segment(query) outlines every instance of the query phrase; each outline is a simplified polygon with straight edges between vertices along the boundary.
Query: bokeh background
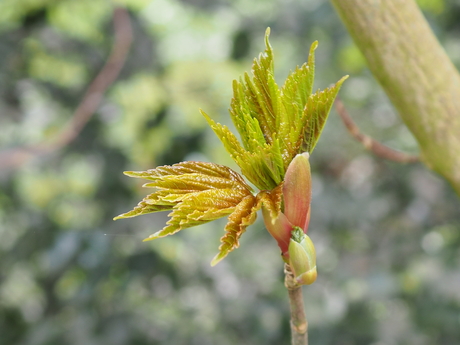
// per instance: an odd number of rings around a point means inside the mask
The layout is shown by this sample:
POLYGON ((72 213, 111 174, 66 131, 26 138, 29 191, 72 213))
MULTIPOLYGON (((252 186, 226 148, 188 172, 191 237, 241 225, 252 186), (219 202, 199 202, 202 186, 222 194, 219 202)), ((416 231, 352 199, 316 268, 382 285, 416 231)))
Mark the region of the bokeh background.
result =
MULTIPOLYGON (((277 246, 258 220, 241 239, 241 247, 212 269, 208 264, 217 251, 225 220, 213 222, 157 241, 142 243, 142 239, 165 226, 166 214, 155 214, 114 222, 111 218, 132 208, 148 191, 141 188, 142 182, 122 175, 123 170, 142 170, 185 160, 204 160, 236 167, 199 113, 200 107, 220 122, 229 124, 228 109, 231 96, 231 81, 250 68, 252 59, 264 49, 263 34, 270 25, 278 83, 282 83, 290 69, 306 61, 310 44, 318 39, 316 87, 323 88, 350 74, 339 95, 362 130, 388 146, 414 154, 418 146, 373 78, 329 2, 322 0, 118 0, 0 0, 0 345, 23 345, 289 344, 288 304, 277 246), (100 72, 114 47, 114 6, 122 6, 129 15, 118 20, 121 51, 129 44, 129 26, 132 30, 132 44, 125 60, 120 52, 108 71, 123 66, 114 83, 101 77, 108 87, 95 87, 85 96, 90 84, 100 72), (84 101, 100 95, 106 89, 94 114, 74 114, 84 101), (75 139, 62 131, 75 116, 84 118, 75 139)), ((427 345, 460 343, 460 200, 445 181, 420 164, 402 165, 375 158, 349 136, 334 109, 312 158, 313 198, 310 234, 317 247, 319 279, 304 289, 311 344, 427 345)), ((455 64, 460 67, 460 5, 458 1, 426 0, 419 2, 435 32, 455 64)))

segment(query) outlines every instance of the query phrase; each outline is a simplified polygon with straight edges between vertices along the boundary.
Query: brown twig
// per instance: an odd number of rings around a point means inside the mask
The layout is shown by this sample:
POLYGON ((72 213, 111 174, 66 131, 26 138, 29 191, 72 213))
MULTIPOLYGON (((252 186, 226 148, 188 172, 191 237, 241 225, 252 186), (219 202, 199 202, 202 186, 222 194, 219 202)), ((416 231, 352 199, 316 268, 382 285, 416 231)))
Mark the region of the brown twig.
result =
POLYGON ((88 88, 72 117, 67 124, 58 135, 49 141, 33 145, 9 149, 0 153, 0 168, 13 168, 21 165, 34 156, 50 153, 63 147, 76 139, 84 127, 93 115, 102 100, 104 93, 108 88, 116 79, 125 63, 132 41, 132 29, 129 14, 126 9, 120 7, 116 7, 113 12, 114 42, 112 50, 105 64, 88 88))
POLYGON ((291 314, 290 326, 291 330, 291 345, 308 345, 308 324, 305 313, 302 291, 302 286, 297 283, 290 267, 288 264, 285 264, 284 270, 285 276, 285 285, 288 291, 291 314))
POLYGON ((379 157, 401 163, 413 163, 419 161, 419 157, 414 155, 409 155, 405 153, 397 151, 386 146, 378 142, 372 138, 362 133, 349 115, 340 99, 337 98, 335 102, 335 106, 338 113, 350 134, 358 141, 363 144, 364 147, 379 157))

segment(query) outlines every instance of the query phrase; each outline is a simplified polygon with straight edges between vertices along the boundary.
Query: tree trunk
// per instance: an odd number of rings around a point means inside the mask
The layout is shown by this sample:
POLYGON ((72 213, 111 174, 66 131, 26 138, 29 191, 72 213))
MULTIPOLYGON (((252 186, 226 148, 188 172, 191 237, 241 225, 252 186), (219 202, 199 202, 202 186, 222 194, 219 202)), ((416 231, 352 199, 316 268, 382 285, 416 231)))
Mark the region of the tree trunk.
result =
POLYGON ((337 11, 357 45, 364 55, 371 71, 382 86, 405 123, 414 135, 419 144, 421 160, 429 167, 446 178, 460 196, 460 75, 437 40, 414 0, 331 0, 337 11))

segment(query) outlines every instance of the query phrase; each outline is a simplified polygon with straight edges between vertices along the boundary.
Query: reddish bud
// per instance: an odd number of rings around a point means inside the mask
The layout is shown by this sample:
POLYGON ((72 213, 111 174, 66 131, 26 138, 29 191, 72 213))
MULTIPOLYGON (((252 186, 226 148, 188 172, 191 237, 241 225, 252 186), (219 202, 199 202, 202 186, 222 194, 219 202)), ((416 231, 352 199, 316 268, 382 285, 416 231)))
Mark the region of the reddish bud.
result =
POLYGON ((305 153, 296 155, 288 167, 285 176, 283 187, 284 209, 284 213, 289 221, 295 226, 301 227, 306 234, 309 221, 309 212, 311 200, 311 176, 309 160, 309 155, 306 151, 305 153))
POLYGON ((288 257, 288 249, 291 236, 291 232, 294 226, 289 222, 287 218, 284 214, 280 212, 277 218, 272 218, 270 211, 266 208, 262 206, 262 212, 265 225, 270 234, 274 237, 278 244, 281 250, 283 258, 288 257))

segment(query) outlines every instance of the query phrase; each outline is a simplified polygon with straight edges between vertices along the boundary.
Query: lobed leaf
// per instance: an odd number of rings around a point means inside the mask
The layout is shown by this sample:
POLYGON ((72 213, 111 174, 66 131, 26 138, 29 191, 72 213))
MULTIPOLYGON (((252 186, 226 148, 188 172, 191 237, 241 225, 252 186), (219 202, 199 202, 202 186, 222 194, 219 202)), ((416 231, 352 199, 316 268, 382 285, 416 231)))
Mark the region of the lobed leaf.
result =
POLYGON ((173 211, 168 216, 172 218, 167 222, 167 226, 161 230, 149 236, 144 241, 152 240, 174 234, 181 230, 202 224, 231 214, 242 199, 253 194, 244 193, 240 190, 230 189, 212 189, 204 191, 187 194, 182 200, 173 207, 173 211))
POLYGON ((257 118, 251 116, 249 109, 240 108, 235 110, 230 110, 235 125, 240 134, 244 147, 247 151, 251 152, 255 150, 260 146, 266 143, 265 135, 257 118))
POLYGON ((214 258, 211 263, 213 267, 215 265, 227 256, 230 252, 239 247, 239 239, 249 225, 253 224, 257 216, 257 212, 263 205, 269 212, 272 219, 276 219, 281 211, 283 183, 281 183, 271 191, 262 191, 258 193, 256 197, 249 195, 243 198, 234 211, 228 218, 229 221, 225 228, 226 233, 221 239, 221 244, 219 248, 219 252, 214 258))
POLYGON ((265 34, 265 42, 266 48, 264 52, 260 54, 258 59, 254 59, 252 67, 252 72, 253 76, 252 80, 246 72, 244 75, 244 82, 243 89, 251 112, 251 116, 257 119, 260 124, 265 137, 266 142, 270 143, 276 130, 276 122, 278 109, 280 105, 279 98, 279 89, 274 78, 274 67, 273 50, 268 39, 271 30, 268 27, 265 34))
POLYGON ((271 30, 267 29, 265 37, 266 50, 252 63, 252 79, 246 72, 240 81, 233 80, 233 96, 229 112, 233 122, 240 135, 242 146, 235 136, 227 127, 215 122, 206 114, 202 113, 233 159, 240 167, 243 175, 251 182, 261 190, 272 189, 282 181, 286 170, 295 155, 306 150, 310 153, 314 148, 323 128, 334 99, 345 77, 332 87, 312 95, 315 67, 315 60, 314 53, 318 45, 317 40, 311 45, 307 62, 290 73, 281 89, 279 89, 274 79, 274 66, 273 51, 268 39, 271 30))
POLYGON ((276 139, 273 145, 266 144, 258 150, 237 158, 236 162, 240 167, 243 175, 256 186, 260 190, 269 190, 275 187, 283 180, 284 172, 284 164, 279 143, 276 139))
POLYGON ((305 107, 312 92, 314 79, 315 65, 314 53, 319 42, 315 41, 310 48, 308 62, 299 67, 297 66, 295 70, 289 74, 281 90, 281 101, 285 111, 280 113, 281 118, 278 133, 279 138, 282 140, 283 148, 283 157, 285 157, 285 167, 286 169, 292 159, 299 151, 299 138, 303 133, 304 127, 301 122, 305 107))
POLYGON ((349 76, 344 76, 334 85, 322 91, 319 91, 310 96, 304 110, 304 115, 302 121, 304 125, 303 130, 303 135, 299 135, 299 143, 301 143, 301 151, 305 152, 312 153, 320 136, 336 96, 342 84, 349 76))
POLYGON ((247 226, 251 225, 256 220, 257 212, 261 206, 256 197, 249 195, 242 199, 240 203, 236 207, 233 213, 228 218, 228 222, 225 228, 226 233, 221 239, 221 244, 219 248, 219 253, 212 259, 211 265, 214 266, 227 256, 230 252, 239 247, 239 239, 246 230, 247 226))
POLYGON ((225 148, 232 158, 235 160, 235 158, 245 154, 246 150, 241 146, 238 140, 234 134, 229 130, 227 126, 222 125, 219 123, 217 123, 213 120, 202 110, 200 110, 201 114, 203 115, 214 132, 224 145, 225 148))
POLYGON ((242 199, 248 196, 252 196, 252 188, 246 184, 241 176, 230 168, 213 163, 188 161, 168 166, 163 166, 146 171, 138 172, 125 172, 129 176, 142 178, 152 181, 143 185, 148 188, 156 188, 155 192, 145 197, 134 209, 115 218, 115 219, 128 218, 159 211, 172 210, 169 215, 171 219, 167 222, 167 226, 145 240, 150 240, 173 234, 183 229, 205 223, 227 215, 233 212, 242 199))
POLYGON ((128 176, 146 179, 155 180, 159 177, 170 175, 180 175, 194 173, 202 173, 206 175, 215 176, 229 177, 233 174, 238 174, 225 166, 220 165, 206 162, 192 161, 187 161, 172 165, 160 166, 154 169, 150 169, 146 171, 135 172, 131 171, 124 172, 124 174, 128 176))
POLYGON ((299 69, 298 65, 295 70, 289 74, 281 91, 281 99, 287 111, 288 119, 291 124, 302 116, 303 110, 309 98, 312 93, 313 87, 315 69, 314 52, 319 42, 315 41, 310 48, 308 63, 304 63, 299 69))
MULTIPOLYGON (((252 62, 252 77, 245 73, 239 81, 233 80, 233 96, 229 111, 233 122, 241 137, 241 143, 227 127, 212 120, 204 111, 200 111, 233 159, 241 169, 244 176, 261 191, 255 197, 251 188, 238 173, 224 166, 205 162, 185 162, 140 172, 124 172, 129 176, 149 180, 143 187, 156 189, 153 193, 145 197, 134 209, 115 218, 127 218, 154 212, 170 210, 170 219, 164 228, 144 240, 151 240, 173 234, 183 229, 205 223, 228 215, 228 220, 218 253, 212 261, 213 266, 239 246, 239 239, 249 225, 255 221, 257 211, 262 207, 267 229, 277 239, 284 256, 287 251, 292 227, 287 217, 299 219, 294 212, 284 214, 283 195, 283 185, 296 176, 284 180, 288 167, 295 156, 303 151, 312 152, 321 133, 336 95, 347 76, 338 81, 334 86, 312 94, 315 68, 314 51, 319 43, 315 42, 311 45, 307 62, 290 73, 281 90, 275 82, 273 50, 269 42, 270 28, 265 33, 265 51, 252 62)), ((304 222, 308 223, 310 208, 304 222)))

